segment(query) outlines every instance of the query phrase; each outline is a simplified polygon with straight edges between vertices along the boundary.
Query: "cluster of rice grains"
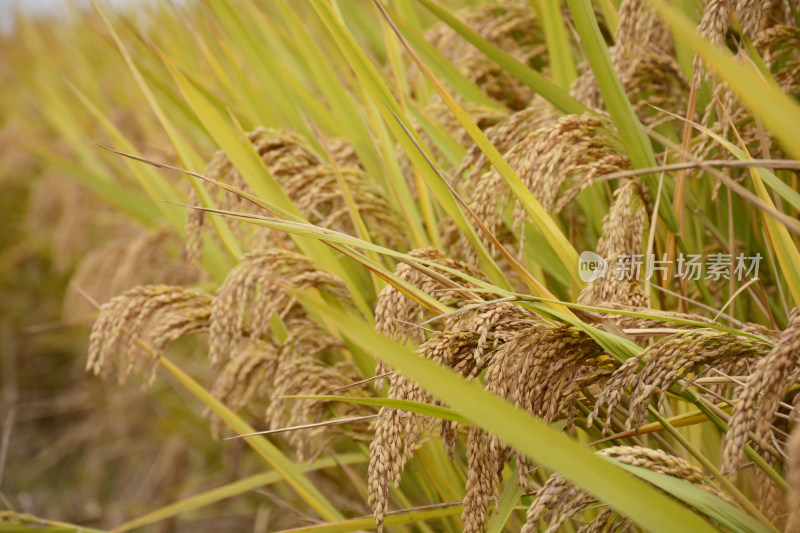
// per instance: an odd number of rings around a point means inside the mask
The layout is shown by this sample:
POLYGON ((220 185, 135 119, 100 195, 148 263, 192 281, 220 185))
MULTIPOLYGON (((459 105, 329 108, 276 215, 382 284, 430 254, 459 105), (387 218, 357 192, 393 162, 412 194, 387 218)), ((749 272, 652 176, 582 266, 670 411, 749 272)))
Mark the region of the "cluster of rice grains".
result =
MULTIPOLYGON (((545 532, 550 533, 557 532, 562 526, 588 508, 598 506, 599 502, 593 497, 572 486, 561 475, 552 475, 537 492, 535 502, 528 508, 526 524, 522 529, 522 533, 536 533, 539 522, 543 520, 546 525, 545 532)), ((669 454, 661 450, 635 446, 618 446, 600 450, 599 455, 612 458, 620 463, 640 467, 686 481, 725 500, 729 499, 712 484, 702 470, 683 459, 669 454)), ((629 520, 614 515, 613 509, 599 504, 601 511, 590 521, 581 526, 577 531, 584 533, 607 531, 628 531, 631 525, 629 520)))
MULTIPOLYGON (((521 62, 539 70, 547 65, 546 48, 542 27, 526 2, 513 1, 492 3, 461 13, 459 18, 469 27, 491 43, 521 62)), ((518 110, 526 107, 535 93, 472 46, 466 46, 462 38, 454 30, 440 23, 427 33, 426 37, 445 57, 491 97, 512 110, 518 110)), ((418 73, 412 72, 412 77, 418 73)))
MULTIPOLYGON (((768 0, 762 1, 740 0, 708 0, 698 31, 702 35, 718 46, 725 46, 733 16, 738 21, 744 34, 753 40, 753 45, 773 73, 775 79, 787 94, 797 96, 800 85, 800 70, 798 60, 798 31, 796 14, 797 6, 793 0, 768 0)), ((714 131, 735 140, 733 127, 752 153, 762 153, 771 152, 773 156, 783 154, 781 146, 774 146, 770 136, 737 99, 726 83, 718 83, 712 79, 715 97, 698 119, 714 131)), ((731 155, 727 150, 720 150, 718 144, 704 135, 699 135, 694 141, 692 154, 701 158, 717 157, 730 159, 731 155)), ((695 84, 705 77, 702 62, 695 57, 695 84)), ((749 61, 745 47, 737 44, 739 58, 743 61, 749 61)))
MULTIPOLYGON (((208 333, 211 365, 220 369, 212 390, 215 396, 234 409, 246 409, 263 417, 270 429, 325 421, 334 414, 324 402, 310 400, 288 401, 283 396, 302 394, 323 394, 333 389, 345 387, 342 394, 362 397, 369 389, 349 387, 363 378, 350 360, 342 360, 343 344, 312 320, 290 294, 290 290, 317 290, 347 304, 349 295, 337 278, 317 267, 304 255, 281 249, 246 254, 214 296, 200 290, 177 286, 146 285, 133 288, 103 305, 92 332, 88 368, 96 374, 112 375, 115 368, 121 382, 135 369, 151 369, 168 343, 180 337, 200 333, 208 333), (120 347, 126 347, 123 359, 115 366, 113 356, 120 347)), ((309 433, 293 432, 288 439, 300 458, 309 451, 318 452, 329 438, 310 439, 309 433)), ((370 413, 356 404, 343 404, 335 413, 346 416, 359 416, 370 413)), ((220 421, 213 419, 214 432, 219 433, 220 421)), ((348 432, 350 436, 367 437, 363 432, 348 432)), ((310 437, 324 437, 318 429, 310 437)))
MULTIPOLYGON (((285 396, 301 394, 324 394, 339 388, 342 395, 361 396, 372 394, 370 387, 352 387, 364 378, 349 357, 342 342, 312 320, 291 292, 313 290, 346 305, 352 305, 351 297, 340 280, 297 251, 292 241, 275 233, 242 225, 233 228, 242 242, 256 250, 244 255, 214 295, 182 285, 139 285, 103 304, 92 332, 88 369, 99 375, 116 374, 121 382, 134 370, 152 370, 167 343, 185 335, 208 333, 210 365, 219 371, 212 388, 214 395, 235 410, 245 409, 264 420, 269 429, 322 422, 336 416, 351 417, 373 413, 367 408, 345 402, 333 409, 329 403, 310 400, 286 400, 285 396), (116 365, 112 356, 121 348, 125 354, 116 365)), ((400 232, 396 231, 397 217, 365 178, 351 147, 336 140, 328 145, 335 162, 324 162, 301 136, 289 132, 258 129, 248 136, 269 170, 304 216, 315 224, 355 234, 348 206, 337 179, 341 176, 348 185, 363 218, 380 242, 392 245, 400 232)), ((326 432, 321 428, 288 433, 288 440, 300 458, 321 452, 334 434, 342 433, 363 440, 372 436, 367 425, 335 427, 326 432)), ((223 153, 217 153, 207 167, 207 176, 248 192, 249 186, 223 153)), ((186 256, 197 262, 202 252, 203 215, 198 211, 189 217, 186 256)), ((219 196, 219 205, 226 210, 247 212, 251 207, 234 193, 219 196)), ((162 233, 141 241, 153 244, 146 251, 154 249, 162 233)), ((214 432, 219 434, 221 420, 212 419, 214 432)), ((200 203, 192 191, 190 201, 200 203)), ((193 284, 196 278, 178 281, 193 284)))
MULTIPOLYGON (((309 223, 353 235, 357 235, 345 193, 338 180, 343 180, 375 242, 391 247, 398 245, 398 235, 402 234, 398 226, 399 217, 365 175, 350 145, 336 139, 328 145, 333 161, 324 161, 301 135, 289 131, 258 128, 247 135, 272 177, 309 223)), ((293 249, 292 243, 269 229, 245 223, 232 225, 237 238, 251 249, 266 249, 277 246, 293 249)), ((223 151, 219 151, 211 160, 204 171, 206 176, 252 194, 252 189, 223 151)), ((194 211, 187 224, 187 257, 193 261, 200 260, 205 216, 202 211, 194 211)), ((254 208, 249 201, 238 195, 220 190, 217 200, 220 209, 237 212, 252 212, 254 208)), ((199 199, 193 189, 188 203, 200 206, 199 199)))

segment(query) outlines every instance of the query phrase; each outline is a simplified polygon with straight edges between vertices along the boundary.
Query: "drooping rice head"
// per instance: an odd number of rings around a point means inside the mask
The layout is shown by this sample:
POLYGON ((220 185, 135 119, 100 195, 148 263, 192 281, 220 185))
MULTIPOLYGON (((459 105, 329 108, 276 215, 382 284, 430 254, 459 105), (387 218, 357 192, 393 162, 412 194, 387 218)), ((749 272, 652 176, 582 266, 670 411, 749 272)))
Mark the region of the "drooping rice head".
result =
MULTIPOLYGON (((566 115, 532 132, 504 154, 523 182, 547 211, 557 213, 566 208, 582 190, 589 186, 597 176, 629 168, 628 158, 615 150, 613 142, 602 120, 587 114, 582 116, 566 115)), ((470 207, 492 232, 505 244, 518 251, 520 245, 513 236, 508 234, 509 230, 520 229, 525 219, 525 213, 512 198, 504 180, 496 170, 490 170, 474 180, 476 174, 472 174, 467 186, 472 186, 470 192, 470 207), (502 213, 510 203, 514 206, 514 228, 503 228, 502 213)), ((452 243, 457 255, 475 262, 474 253, 470 245, 451 224, 444 238, 446 243, 452 243)), ((510 133, 513 138, 516 127, 512 125, 509 131, 500 134, 510 133)), ((489 246, 489 239, 482 235, 485 242, 489 246)))
MULTIPOLYGON (((457 15, 465 24, 488 41, 521 62, 537 70, 543 69, 547 64, 546 48, 542 29, 528 3, 516 0, 511 2, 496 2, 462 11, 457 15)), ((533 96, 533 91, 508 73, 462 38, 458 33, 443 24, 438 24, 426 33, 427 40, 441 52, 450 62, 493 99, 505 105, 513 111, 527 107, 533 96)), ((419 74, 416 69, 409 69, 410 82, 419 74)))
POLYGON ((113 376, 122 384, 134 369, 152 376, 155 363, 168 343, 183 336, 208 331, 212 297, 205 292, 180 286, 137 286, 112 299, 101 307, 99 316, 94 325, 91 333, 87 369, 96 375, 113 376), (123 352, 122 356, 115 360, 116 352, 123 352))
MULTIPOLYGON (((340 139, 330 147, 334 162, 328 162, 315 152, 309 143, 297 133, 281 130, 258 128, 246 134, 275 180, 309 223, 357 236, 350 208, 339 181, 338 173, 346 184, 363 220, 377 242, 393 247, 401 247, 403 242, 398 224, 399 219, 375 185, 371 182, 357 163, 354 150, 340 139)), ((233 223, 232 228, 238 240, 251 250, 266 249, 276 246, 293 249, 291 241, 269 229, 245 223, 233 223)), ((245 180, 224 153, 220 151, 213 156, 206 167, 205 175, 249 193, 253 193, 245 180)), ((205 215, 201 211, 192 211, 187 224, 187 257, 196 262, 201 257, 205 215)), ((251 203, 236 194, 220 191, 217 195, 218 208, 238 212, 255 212, 251 203)), ((191 205, 200 205, 199 199, 193 189, 188 200, 191 205)))
POLYGON ((148 284, 185 286, 196 283, 203 279, 203 273, 198 267, 185 261, 181 252, 182 243, 173 232, 160 228, 146 231, 136 230, 123 232, 123 235, 89 252, 77 265, 70 279, 63 307, 65 316, 78 316, 95 311, 93 303, 87 300, 87 294, 93 301, 101 304, 135 286, 148 284))
MULTIPOLYGON (((536 498, 527 511, 527 521, 521 532, 532 533, 539 531, 540 521, 544 526, 544 531, 551 533, 556 532, 569 521, 579 521, 581 517, 580 513, 589 507, 595 507, 600 503, 596 499, 570 484, 561 475, 553 474, 537 492, 536 498)), ((670 455, 664 451, 637 446, 619 446, 601 450, 597 454, 613 458, 621 463, 640 467, 686 481, 725 500, 728 499, 702 470, 681 458, 670 455)), ((590 522, 581 524, 579 532, 626 531, 633 525, 629 520, 616 514, 612 508, 605 508, 590 522)))

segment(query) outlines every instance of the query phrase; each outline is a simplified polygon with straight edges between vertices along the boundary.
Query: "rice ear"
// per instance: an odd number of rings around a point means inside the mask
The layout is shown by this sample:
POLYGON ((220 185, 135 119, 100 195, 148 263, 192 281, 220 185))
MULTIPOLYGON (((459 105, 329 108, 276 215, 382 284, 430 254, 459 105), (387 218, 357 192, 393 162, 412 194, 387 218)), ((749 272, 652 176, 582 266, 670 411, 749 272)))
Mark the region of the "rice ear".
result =
POLYGON ((153 285, 136 287, 114 298, 101 306, 100 314, 92 329, 86 370, 98 375, 110 376, 116 372, 118 382, 124 383, 134 369, 150 372, 152 380, 156 362, 167 343, 181 336, 207 331, 211 309, 211 296, 199 290, 176 286, 153 285), (114 361, 114 355, 126 345, 123 356, 114 361))
MULTIPOLYGON (((653 112, 652 105, 668 109, 685 109, 689 84, 673 55, 672 33, 664 25, 645 0, 625 0, 620 4, 616 44, 609 49, 613 66, 627 95, 637 114, 644 124, 653 125, 664 118, 653 112)), ((573 83, 570 94, 587 107, 594 109, 603 109, 602 96, 591 69, 587 68, 573 83)))
MULTIPOLYGON (((469 379, 473 379, 490 364, 499 346, 527 327, 541 322, 536 316, 520 307, 505 303, 487 306, 451 317, 443 331, 437 333, 429 340, 420 345, 419 352, 424 356, 455 371, 469 379)), ((398 485, 405 463, 412 458, 419 439, 427 425, 439 424, 443 438, 445 449, 452 458, 457 428, 455 423, 448 421, 434 421, 415 413, 383 408, 379 412, 375 430, 375 436, 370 446, 369 485, 369 505, 380 529, 388 506, 388 492, 390 484, 398 485)), ((399 373, 390 376, 388 397, 432 403, 437 403, 428 393, 399 373)))
MULTIPOLYGON (((528 509, 526 522, 521 533, 535 533, 541 520, 548 524, 544 531, 555 532, 568 520, 575 517, 586 508, 598 504, 597 500, 568 483, 561 475, 553 474, 538 492, 534 501, 528 509)), ((679 457, 673 456, 661 450, 635 446, 619 446, 602 450, 596 453, 603 456, 612 457, 622 463, 640 467, 684 480, 709 492, 726 501, 730 501, 698 467, 679 457)), ((628 520, 618 516, 613 516, 613 510, 605 509, 590 522, 584 525, 579 531, 608 531, 627 530, 631 525, 628 520)))
MULTIPOLYGON (((566 115, 532 132, 504 154, 528 188, 547 211, 556 213, 567 206, 581 190, 589 186, 596 177, 603 174, 629 168, 630 164, 626 156, 616 151, 601 119, 588 113, 583 115, 566 115), (562 185, 567 190, 561 193, 562 185)), ((515 206, 514 217, 515 227, 520 227, 526 219, 525 211, 516 204, 501 176, 494 169, 482 175, 471 192, 470 207, 491 231, 497 233, 501 224, 501 212, 510 200, 515 206)), ((474 252, 468 242, 462 240, 458 253, 474 261, 474 252)), ((490 240, 482 235, 488 246, 490 240)))
POLYGON ((230 357, 246 334, 251 339, 257 339, 268 334, 273 316, 287 317, 293 312, 297 311, 304 315, 291 295, 286 291, 287 287, 298 289, 315 288, 334 295, 342 301, 350 301, 350 296, 340 279, 315 265, 310 259, 298 253, 279 249, 252 252, 243 257, 239 264, 231 271, 215 297, 212 309, 209 345, 209 355, 212 365, 217 365, 230 357))
POLYGON ((582 290, 578 298, 578 302, 587 305, 624 305, 642 307, 649 307, 649 295, 644 293, 641 281, 628 276, 629 272, 619 275, 618 268, 623 257, 630 257, 641 253, 644 228, 647 215, 645 209, 647 198, 646 193, 638 180, 630 180, 623 183, 617 190, 609 212, 603 221, 603 235, 598 243, 596 252, 607 261, 608 269, 605 275, 594 281, 582 290))
MULTIPOLYGON (((486 389, 548 422, 566 418, 569 427, 574 416, 575 405, 583 390, 602 383, 612 373, 608 363, 597 358, 604 352, 591 338, 569 327, 555 327, 530 321, 521 329, 517 329, 513 336, 497 348, 488 364, 485 377, 486 389)), ((474 426, 470 431, 468 439, 469 474, 462 518, 465 524, 465 531, 478 533, 485 530, 489 501, 499 498, 500 473, 509 455, 515 455, 521 484, 530 489, 529 478, 533 468, 528 458, 509 449, 495 437, 474 426)))
POLYGON ((786 479, 791 489, 787 497, 787 506, 789 513, 784 531, 788 533, 796 531, 800 531, 800 424, 796 424, 787 444, 787 464, 786 479))
MULTIPOLYGON (((458 17, 469 27, 491 43, 525 64, 532 65, 546 63, 546 47, 542 28, 529 4, 519 0, 505 2, 494 2, 459 12, 458 17)), ((518 110, 527 107, 534 95, 533 91, 467 42, 454 30, 443 24, 437 24, 426 33, 426 39, 463 73, 492 98, 504 104, 511 110, 518 110)), ((412 82, 419 73, 413 67, 408 74, 412 82)))
MULTIPOLYGON (((413 326, 423 321, 424 313, 423 309, 404 294, 392 286, 387 284, 380 293, 375 307, 376 331, 399 341, 411 340, 416 344, 422 343, 424 339, 423 330, 413 326)), ((414 268, 410 265, 403 263, 397 266, 395 274, 402 279, 442 302, 457 305, 464 299, 458 292, 414 268)), ((444 253, 433 248, 412 250, 409 254, 414 257, 435 261, 447 267, 457 269, 469 274, 481 276, 477 269, 465 263, 448 258, 444 253)), ((379 361, 376 368, 376 375, 382 375, 389 371, 388 367, 379 361)), ((449 273, 442 271, 438 273, 457 284, 463 281, 449 273)), ((379 389, 383 387, 384 381, 379 379, 375 385, 379 389)), ((432 270, 438 270, 433 265, 432 270)))
POLYGON ((681 379, 688 379, 687 385, 692 383, 691 375, 695 376, 707 367, 718 367, 731 360, 751 361, 767 352, 769 348, 768 344, 745 337, 714 330, 693 329, 684 333, 670 337, 652 345, 627 361, 615 371, 598 397, 593 411, 587 419, 587 428, 603 407, 607 410, 604 433, 609 432, 617 408, 624 399, 628 405, 628 412, 625 424, 626 429, 639 428, 647 419, 647 409, 650 404, 651 396, 658 395, 658 406, 664 405, 667 390, 681 379))
MULTIPOLYGON (((357 236, 347 199, 340 185, 339 178, 344 180, 363 220, 372 231, 371 236, 392 247, 403 244, 402 232, 398 225, 399 218, 378 189, 371 182, 362 169, 354 150, 347 142, 340 139, 331 140, 330 151, 336 166, 324 160, 301 135, 291 131, 259 127, 247 133, 247 137, 273 177, 309 223, 357 236)), ((234 222, 231 226, 235 236, 251 249, 266 249, 278 246, 293 249, 292 242, 286 243, 279 239, 273 230, 242 222, 234 222)), ((223 152, 219 151, 211 158, 204 172, 206 176, 248 192, 252 192, 246 181, 223 152)), ((204 229, 204 215, 199 211, 188 217, 186 256, 192 260, 198 260, 202 252, 202 240, 204 229)), ((220 209, 236 212, 251 212, 254 207, 240 196, 217 190, 217 201, 220 209)), ((197 195, 192 190, 187 201, 190 205, 197 205, 197 195)))
POLYGON ((776 413, 787 388, 798 381, 798 357, 800 353, 800 313, 794 307, 789 324, 771 350, 757 361, 739 396, 739 401, 734 408, 723 443, 722 471, 732 476, 740 470, 743 451, 750 429, 754 430, 755 444, 762 450, 770 446, 773 432, 771 428, 776 413))
POLYGON ((180 258, 181 240, 175 233, 164 228, 155 228, 145 231, 125 228, 120 236, 91 251, 79 262, 70 278, 63 306, 65 315, 88 313, 94 310, 92 303, 87 301, 87 293, 95 302, 104 303, 135 286, 146 285, 190 285, 203 279, 202 270, 180 258))

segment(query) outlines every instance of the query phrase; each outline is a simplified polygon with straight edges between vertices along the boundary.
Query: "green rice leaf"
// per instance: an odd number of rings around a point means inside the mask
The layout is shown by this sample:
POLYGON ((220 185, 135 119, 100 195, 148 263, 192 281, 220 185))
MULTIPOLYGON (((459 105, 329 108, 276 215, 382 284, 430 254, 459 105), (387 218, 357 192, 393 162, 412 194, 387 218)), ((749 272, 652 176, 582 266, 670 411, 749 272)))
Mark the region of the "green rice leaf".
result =
POLYGON ((562 2, 551 0, 530 0, 540 18, 545 35, 550 66, 552 73, 553 81, 564 90, 569 91, 571 84, 578 77, 567 32, 567 28, 560 8, 562 2))
POLYGON ((570 274, 571 278, 577 287, 581 283, 577 273, 578 263, 578 255, 573 246, 566 238, 551 216, 547 213, 532 193, 525 185, 510 165, 448 91, 419 58, 409 46, 407 49, 415 62, 425 76, 431 83, 438 94, 498 172, 523 208, 533 223, 552 247, 561 261, 563 269, 570 274))
POLYGON ((774 531, 763 524, 737 507, 723 500, 711 493, 683 480, 644 468, 625 464, 607 457, 621 468, 629 471, 641 479, 645 480, 681 501, 685 502, 722 525, 729 531, 741 533, 770 533, 774 531))
POLYGON ((511 515, 514 511, 523 493, 523 488, 519 481, 519 476, 518 472, 515 468, 512 474, 507 481, 499 502, 497 512, 490 516, 487 526, 487 533, 502 533, 511 515))

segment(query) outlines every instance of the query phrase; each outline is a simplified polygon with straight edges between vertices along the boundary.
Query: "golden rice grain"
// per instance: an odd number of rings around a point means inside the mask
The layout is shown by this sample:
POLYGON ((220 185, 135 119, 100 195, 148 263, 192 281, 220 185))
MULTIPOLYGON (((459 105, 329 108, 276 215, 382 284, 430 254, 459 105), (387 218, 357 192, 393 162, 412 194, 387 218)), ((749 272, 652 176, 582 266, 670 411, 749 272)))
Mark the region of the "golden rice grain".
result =
POLYGON ((647 198, 646 190, 638 180, 629 180, 622 184, 615 193, 615 197, 608 214, 603 221, 603 235, 598 243, 596 252, 606 260, 608 267, 606 274, 585 287, 578 296, 578 302, 587 305, 616 304, 647 307, 649 303, 649 295, 644 292, 640 279, 644 278, 644 266, 642 266, 641 275, 637 277, 635 269, 626 267, 624 262, 637 254, 641 254, 642 240, 647 213, 645 209, 647 198))
POLYGON ((349 296, 340 279, 315 265, 309 258, 301 254, 284 250, 274 249, 264 252, 253 252, 243 257, 239 265, 231 271, 215 297, 212 308, 209 347, 209 356, 213 365, 226 360, 236 351, 239 343, 246 334, 251 339, 257 339, 267 334, 274 316, 283 318, 289 315, 298 305, 286 289, 302 290, 312 288, 328 292, 343 301, 349 301, 349 296))
POLYGON ((755 359, 770 350, 768 343, 716 330, 693 329, 684 333, 669 337, 643 350, 638 356, 628 359, 609 379, 599 397, 593 411, 588 418, 587 427, 598 414, 601 407, 605 407, 607 414, 603 433, 608 432, 618 406, 623 399, 628 405, 628 413, 625 425, 627 429, 634 427, 638 430, 647 418, 647 410, 652 396, 657 394, 659 407, 663 407, 668 389, 678 381, 688 379, 686 385, 691 384, 691 376, 705 367, 720 365, 731 360, 755 359))
POLYGON ((764 356, 758 359, 739 396, 739 402, 735 405, 729 424, 729 429, 725 436, 723 447, 722 471, 730 475, 735 475, 741 467, 742 454, 750 430, 754 429, 754 443, 763 450, 771 446, 773 433, 771 426, 786 389, 798 381, 798 357, 800 353, 800 315, 795 307, 792 313, 789 325, 783 332, 774 347, 764 356))
MULTIPOLYGON (((488 41, 521 62, 533 67, 540 67, 546 64, 546 48, 541 26, 535 18, 534 12, 526 2, 516 0, 509 2, 497 2, 462 11, 457 15, 465 24, 488 41)), ((467 42, 456 31, 440 23, 427 32, 426 37, 445 57, 491 97, 514 110, 525 108, 533 96, 534 92, 467 42)), ((411 75, 417 75, 412 69, 411 75)))
POLYGON ((207 331, 211 309, 211 296, 199 290, 176 286, 161 286, 137 286, 101 306, 99 316, 92 328, 87 365, 87 370, 97 375, 112 376, 115 370, 118 381, 122 384, 134 369, 145 371, 154 369, 153 363, 157 360, 166 344, 181 336, 207 331), (124 354, 115 364, 114 354, 122 349, 124 354))
MULTIPOLYGON (((551 533, 558 531, 567 521, 580 518, 579 513, 587 508, 599 504, 596 499, 570 484, 561 475, 553 474, 538 492, 534 501, 528 510, 526 523, 522 530, 523 533, 533 533, 537 531, 539 522, 543 520, 546 525, 544 531, 551 533)), ((643 468, 683 480, 701 488, 723 499, 728 500, 711 482, 707 476, 698 468, 681 458, 670 455, 662 450, 653 449, 636 446, 619 446, 601 450, 597 454, 613 458, 622 463, 643 468)), ((590 522, 583 525, 579 531, 608 531, 627 530, 631 525, 630 521, 619 516, 613 516, 613 509, 605 509, 590 522)))
MULTIPOLYGON (((376 331, 399 341, 411 340, 416 344, 420 344, 424 339, 423 330, 413 326, 424 321, 425 314, 422 307, 392 285, 388 285, 380 292, 375 309, 376 331)), ((440 280, 435 279, 406 263, 402 263, 396 267, 395 275, 442 302, 452 306, 463 300, 463 294, 451 287, 444 286, 440 280)), ((433 248, 409 251, 411 256, 436 262, 444 266, 470 274, 480 276, 476 269, 465 263, 450 259, 442 252, 433 248)), ((445 271, 438 270, 434 265, 429 268, 460 286, 464 281, 445 271)), ((385 364, 379 361, 376 370, 376 375, 385 374, 389 369, 385 364)), ((376 383, 377 388, 383 388, 383 379, 376 383)))
MULTIPOLYGON (((593 115, 567 115, 531 133, 503 155, 512 165, 523 182, 547 211, 556 212, 562 209, 597 176, 630 167, 626 156, 616 152, 601 120, 593 115), (561 187, 566 184, 566 190, 556 202, 561 187)), ((501 221, 501 212, 510 201, 515 203, 514 220, 518 227, 525 219, 525 213, 512 198, 504 180, 496 170, 492 170, 482 176, 473 190, 470 205, 473 210, 489 229, 496 233, 501 221)), ((475 253, 466 241, 462 241, 461 253, 471 258, 475 253)))
MULTIPOLYGON (((514 336, 497 349, 489 363, 485 378, 486 389, 549 423, 559 419, 567 418, 567 425, 571 426, 575 410, 574 402, 578 400, 582 391, 606 379, 612 373, 608 363, 597 359, 603 350, 589 337, 569 327, 555 327, 529 322, 527 328, 518 330, 514 336)), ((503 466, 510 453, 515 455, 521 483, 530 489, 529 478, 533 468, 526 456, 511 451, 495 437, 474 426, 468 436, 469 473, 462 517, 466 531, 478 533, 485 530, 489 501, 497 499, 503 466)))
MULTIPOLYGON (((340 140, 332 142, 331 150, 336 166, 323 160, 303 137, 293 132, 259 127, 246 135, 271 174, 309 223, 357 236, 348 202, 339 181, 340 176, 346 184, 363 220, 378 241, 394 247, 403 241, 398 225, 399 218, 379 191, 364 174, 353 149, 340 140)), ((205 170, 205 175, 252 194, 248 184, 224 153, 220 151, 213 156, 205 170)), ((232 229, 237 238, 253 249, 267 249, 279 243, 273 230, 241 222, 234 222, 232 229)), ((205 214, 196 210, 188 219, 186 255, 196 262, 201 255, 205 214)), ((251 212, 254 208, 248 201, 237 195, 221 190, 217 195, 218 207, 226 211, 251 212)), ((200 205, 196 194, 193 190, 188 201, 190 205, 200 205)))

